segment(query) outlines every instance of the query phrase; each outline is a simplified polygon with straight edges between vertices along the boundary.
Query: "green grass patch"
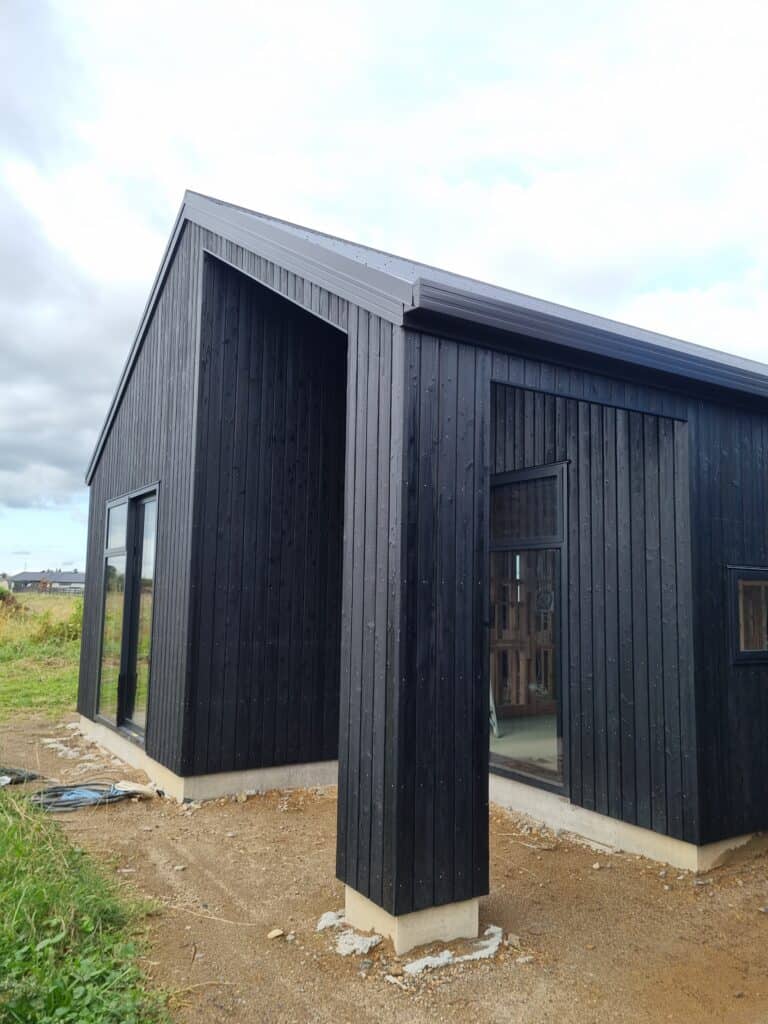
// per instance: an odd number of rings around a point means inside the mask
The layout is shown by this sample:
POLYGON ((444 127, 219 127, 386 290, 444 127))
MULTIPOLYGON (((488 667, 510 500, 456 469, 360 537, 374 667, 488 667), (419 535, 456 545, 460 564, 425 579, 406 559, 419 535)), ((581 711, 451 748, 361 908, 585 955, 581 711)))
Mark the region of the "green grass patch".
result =
POLYGON ((0 590, 6 596, 0 600, 0 721, 15 712, 26 710, 44 711, 56 715, 75 706, 79 668, 80 639, 82 628, 82 598, 70 595, 53 595, 23 594, 16 598, 0 590))
POLYGON ((152 1024, 166 1019, 159 996, 148 991, 137 961, 139 951, 134 933, 142 912, 138 906, 129 904, 86 854, 69 844, 54 822, 29 807, 23 798, 0 793, 0 1024, 152 1024))

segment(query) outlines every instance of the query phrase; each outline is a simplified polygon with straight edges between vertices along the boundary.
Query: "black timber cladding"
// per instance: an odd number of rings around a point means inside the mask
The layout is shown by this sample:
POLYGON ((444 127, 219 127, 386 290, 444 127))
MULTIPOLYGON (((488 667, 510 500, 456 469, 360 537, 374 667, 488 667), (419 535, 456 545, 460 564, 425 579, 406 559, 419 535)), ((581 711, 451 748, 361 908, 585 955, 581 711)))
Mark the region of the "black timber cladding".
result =
POLYGON ((204 267, 196 469, 190 672, 190 719, 184 771, 194 774, 333 759, 337 756, 346 371, 345 335, 209 256, 204 267))
POLYGON ((104 575, 103 558, 107 501, 158 482, 158 523, 152 645, 153 659, 146 748, 150 755, 177 772, 180 766, 186 679, 187 616, 190 587, 192 466, 196 385, 196 348, 199 308, 199 228, 187 224, 176 247, 175 254, 158 301, 147 324, 146 333, 91 482, 86 577, 78 709, 91 719, 96 714, 101 634, 101 599, 104 575))
MULTIPOLYGON (((419 864, 433 863, 431 880, 425 870, 420 878, 408 877, 407 863, 416 863, 416 831, 422 825, 400 829, 401 811, 418 806, 411 795, 434 783, 405 777, 412 767, 405 743, 410 734, 420 738, 431 728, 441 738, 448 730, 427 722, 407 723, 400 704, 418 699, 418 693, 397 686, 397 671, 414 658, 412 646, 406 654, 407 624, 404 607, 415 600, 408 578, 408 550, 399 542, 408 522, 418 531, 419 513, 426 519, 431 498, 420 512, 408 494, 402 426, 414 412, 413 399, 406 400, 412 344, 420 335, 410 331, 406 346, 394 312, 389 323, 301 276, 298 263, 291 271, 256 253, 231 242, 215 232, 187 223, 168 267, 120 399, 100 443, 92 474, 88 569, 90 584, 86 596, 80 710, 93 715, 98 655, 97 589, 100 584, 104 500, 160 479, 160 519, 158 541, 158 603, 165 601, 165 611, 158 611, 154 638, 153 697, 159 710, 155 716, 151 703, 148 750, 160 761, 179 771, 182 734, 187 735, 187 716, 193 712, 184 679, 185 651, 174 639, 174 622, 184 617, 191 580, 191 486, 184 477, 192 474, 191 431, 185 423, 185 393, 194 405, 194 380, 184 375, 193 368, 199 298, 197 282, 204 247, 280 294, 344 331, 365 325, 365 334, 391 331, 393 361, 391 403, 387 601, 384 615, 378 580, 373 590, 379 611, 373 626, 346 588, 361 565, 348 565, 349 551, 360 540, 349 536, 345 541, 344 593, 348 606, 344 637, 349 652, 373 648, 373 660, 384 686, 385 733, 372 727, 372 711, 360 709, 356 720, 375 738, 375 752, 371 741, 371 793, 381 794, 381 777, 374 778, 374 765, 384 743, 386 749, 383 804, 375 798, 361 820, 359 795, 354 817, 355 829, 362 823, 361 849, 355 854, 373 883, 370 892, 376 898, 380 860, 382 893, 403 892, 403 907, 410 892, 447 891, 446 877, 456 878, 455 865, 462 857, 451 848, 452 870, 424 854, 431 842, 424 836, 418 855, 419 864), (161 438, 151 442, 141 436, 144 423, 165 425, 161 438), (163 523, 165 490, 169 485, 176 516, 163 523), (173 417, 160 407, 170 398, 175 403, 173 417), (147 375, 139 366, 145 360, 156 369, 147 375), (179 277, 178 259, 189 261, 179 277), (158 336, 158 316, 161 320, 165 337, 158 336), (393 854, 399 841, 402 861, 393 854), (160 578, 161 566, 165 565, 165 583, 160 578), (187 502, 186 522, 180 508, 187 502)), ((768 555, 765 514, 768 456, 766 415, 754 402, 749 412, 739 410, 733 395, 721 390, 714 401, 697 399, 694 387, 657 371, 655 387, 653 367, 638 371, 594 355, 577 368, 562 349, 498 332, 494 342, 485 342, 483 329, 464 324, 463 331, 474 344, 443 338, 458 347, 458 362, 467 367, 471 349, 475 363, 475 417, 492 424, 490 379, 598 406, 623 410, 687 422, 690 461, 693 567, 695 602, 690 606, 695 644, 695 699, 680 701, 680 715, 696 715, 701 758, 682 764, 692 781, 687 791, 695 792, 698 776, 702 780, 695 803, 701 808, 699 837, 705 842, 768 825, 765 791, 768 670, 762 666, 731 666, 728 656, 725 563, 765 565, 768 555)), ((451 563, 449 542, 436 536, 432 552, 417 552, 416 563, 427 569, 441 557, 451 563)), ((419 583, 423 591, 446 588, 449 592, 441 615, 450 617, 453 597, 439 576, 419 583)), ((348 423, 360 429, 370 416, 347 405, 348 423)), ((372 472, 358 474, 357 494, 366 500, 372 472)), ((612 578, 614 554, 610 546, 605 551, 602 570, 612 578)), ((364 552, 370 552, 370 530, 381 531, 378 511, 362 543, 364 552)), ((631 787, 631 762, 621 762, 622 786, 631 787)), ((350 778, 361 766, 341 747, 350 778)), ((618 503, 624 491, 616 482, 617 522, 629 509, 618 503)), ((342 798, 339 807, 342 829, 350 818, 349 807, 342 798)), ((675 506, 675 537, 682 536, 686 527, 675 506)), ((457 576, 467 549, 459 545, 455 554, 457 576)), ((620 737, 628 736, 632 723, 625 711, 620 737)), ((414 606, 428 621, 431 613, 416 601, 414 606)), ((423 385, 418 385, 420 403, 428 404, 423 385)), ((383 465, 377 454, 377 488, 383 465)), ((361 732, 355 757, 365 748, 361 732)), ((678 633, 685 613, 682 606, 678 613, 678 633)), ((191 641, 183 621, 178 632, 191 641)), ((483 506, 478 493, 472 511, 483 506)), ((382 707, 381 691, 372 706, 382 707)), ((660 509, 664 491, 659 474, 660 509)), ((379 342, 379 359, 388 342, 379 342)), ((603 515, 611 535, 612 519, 603 515)), ((356 594, 366 593, 365 579, 356 594)), ((347 386, 354 386, 351 367, 347 386)), ((473 481, 481 478, 473 466, 473 481)), ((378 546, 374 564, 381 561, 378 546)), ((615 778, 608 791, 615 794, 615 778)), ((656 496, 651 490, 649 508, 656 496)), ((379 395, 379 415, 384 403, 379 395)), ((606 721, 613 710, 606 707, 606 721)))
POLYGON ((563 705, 570 800, 603 814, 693 842, 698 833, 691 634, 688 457, 688 424, 675 419, 520 388, 494 385, 491 393, 493 430, 493 472, 502 472, 567 461, 567 511, 568 563, 564 570, 567 616, 562 642, 566 645, 563 705))
POLYGON ((389 322, 356 307, 350 307, 349 318, 343 606, 342 619, 337 876, 384 907, 392 908, 397 880, 395 839, 414 812, 400 805, 398 785, 404 768, 397 751, 399 729, 401 604, 403 397, 403 338, 389 322))
POLYGON ((399 800, 414 807, 412 831, 401 830, 397 836, 399 878, 397 912, 466 899, 488 892, 488 707, 486 622, 487 614, 487 540, 489 441, 486 394, 491 354, 430 337, 406 335, 404 499, 405 523, 403 678, 401 701, 402 756, 410 754, 400 785, 399 800))
POLYGON ((761 413, 702 402, 691 405, 692 494, 692 534, 695 598, 692 610, 696 643, 695 664, 699 756, 701 769, 702 841, 706 842, 767 828, 768 818, 768 664, 733 664, 730 651, 728 565, 768 567, 768 411, 761 413))

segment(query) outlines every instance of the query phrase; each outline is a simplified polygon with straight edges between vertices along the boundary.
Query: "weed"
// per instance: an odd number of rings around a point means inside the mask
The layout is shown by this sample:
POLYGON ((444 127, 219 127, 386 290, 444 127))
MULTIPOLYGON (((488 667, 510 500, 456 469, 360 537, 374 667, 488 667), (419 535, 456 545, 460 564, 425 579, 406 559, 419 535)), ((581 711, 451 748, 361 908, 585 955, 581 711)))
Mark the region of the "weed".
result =
POLYGON ((35 1022, 39 1024, 148 1024, 165 1019, 159 997, 148 993, 136 961, 138 950, 133 932, 141 910, 125 901, 90 859, 67 841, 53 821, 31 809, 22 798, 2 793, 0 797, 0 1024, 35 1022))
POLYGON ((79 640, 82 630, 82 598, 63 595, 51 595, 24 595, 24 603, 16 599, 0 602, 0 719, 18 710, 41 710, 54 714, 73 707, 76 699, 79 658, 79 640))
POLYGON ((40 616, 31 638, 34 643, 46 645, 57 641, 67 642, 80 639, 82 633, 83 611, 83 602, 81 598, 77 598, 68 617, 62 621, 52 621, 51 611, 46 611, 40 616))

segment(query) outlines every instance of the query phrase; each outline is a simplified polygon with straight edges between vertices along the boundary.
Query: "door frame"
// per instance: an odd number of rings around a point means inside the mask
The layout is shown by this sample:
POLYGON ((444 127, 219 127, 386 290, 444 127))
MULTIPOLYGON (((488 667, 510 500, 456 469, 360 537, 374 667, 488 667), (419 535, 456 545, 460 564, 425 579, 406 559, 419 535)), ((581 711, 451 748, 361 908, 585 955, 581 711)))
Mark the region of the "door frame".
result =
POLYGON ((559 550, 559 572, 555 637, 557 648, 558 690, 559 695, 557 716, 562 758, 562 781, 558 782, 542 779, 503 765, 489 764, 489 772, 544 790, 570 798, 569 689, 570 681, 568 675, 568 577, 568 460, 510 471, 489 474, 487 535, 488 547, 486 585, 488 608, 486 639, 486 656, 487 672, 486 693, 490 693, 491 633, 490 607, 491 584, 491 558, 495 552, 552 549, 559 550), (518 542, 492 542, 492 492, 496 487, 554 476, 557 482, 557 512, 555 533, 518 542))
POLYGON ((153 589, 157 579, 157 541, 160 506, 160 493, 159 480, 146 486, 108 500, 105 504, 104 527, 104 546, 102 556, 101 585, 101 607, 96 695, 94 720, 122 733, 140 746, 144 746, 150 719, 152 652, 154 648, 154 598, 150 626, 150 670, 147 692, 146 726, 143 730, 127 718, 127 685, 132 665, 135 670, 138 641, 138 621, 143 537, 139 536, 139 519, 137 507, 154 498, 156 504, 155 547, 153 589), (110 551, 107 532, 109 512, 112 508, 127 504, 127 516, 125 546, 125 558, 126 562, 121 639, 120 668, 118 678, 116 717, 114 721, 99 712, 106 603, 106 563, 110 551))

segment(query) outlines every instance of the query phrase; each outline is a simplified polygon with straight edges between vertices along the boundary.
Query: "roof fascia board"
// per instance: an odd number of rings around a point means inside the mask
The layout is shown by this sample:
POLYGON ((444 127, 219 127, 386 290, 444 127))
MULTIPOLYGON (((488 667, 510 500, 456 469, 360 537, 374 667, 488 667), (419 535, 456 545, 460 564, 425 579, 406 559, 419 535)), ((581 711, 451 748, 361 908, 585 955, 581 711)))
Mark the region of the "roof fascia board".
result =
POLYGON ((727 389, 735 389, 768 398, 768 372, 761 372, 759 363, 753 371, 749 361, 723 353, 721 358, 713 358, 690 350, 694 347, 675 339, 623 325, 588 314, 521 296, 519 303, 504 302, 484 296, 478 296, 425 279, 418 279, 414 289, 414 306, 406 312, 406 324, 410 313, 425 311, 539 339, 594 354, 610 360, 620 360, 674 375, 690 378, 727 389))
POLYGON ((298 237, 260 218, 189 193, 185 200, 188 218, 198 224, 293 273, 305 278, 346 300, 358 304, 398 325, 402 323, 404 308, 413 303, 413 286, 410 282, 342 255, 320 245, 298 237))

